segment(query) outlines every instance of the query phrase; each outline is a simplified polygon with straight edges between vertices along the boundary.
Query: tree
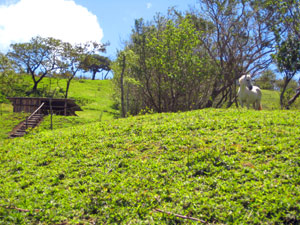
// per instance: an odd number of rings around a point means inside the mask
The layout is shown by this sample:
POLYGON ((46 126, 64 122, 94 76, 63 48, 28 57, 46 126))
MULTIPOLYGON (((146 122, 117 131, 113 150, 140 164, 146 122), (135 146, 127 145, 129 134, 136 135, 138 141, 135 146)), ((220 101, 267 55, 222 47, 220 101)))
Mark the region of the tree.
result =
POLYGON ((286 39, 289 36, 286 34, 291 34, 299 39, 300 37, 299 17, 300 17, 300 0, 276 0, 278 1, 270 0, 250 0, 252 6, 260 12, 261 17, 267 18, 267 26, 270 31, 274 33, 278 45, 281 41, 286 39))
POLYGON ((0 91, 0 103, 1 103, 5 102, 6 98, 6 96, 10 95, 13 89, 14 88, 10 85, 13 83, 11 79, 11 72, 12 70, 11 63, 7 57, 1 53, 0 54, 0 84, 1 82, 0 91))
POLYGON ((279 70, 284 76, 284 83, 283 87, 281 91, 280 100, 281 108, 288 107, 295 101, 299 94, 297 93, 292 97, 288 103, 284 103, 284 95, 287 87, 289 83, 295 75, 299 70, 299 63, 300 43, 299 45, 300 37, 300 0, 291 0, 287 1, 279 0, 280 1, 265 0, 259 1, 253 0, 252 3, 256 8, 258 8, 262 15, 268 20, 267 27, 274 35, 276 43, 276 51, 273 57, 276 63, 279 70))
POLYGON ((284 83, 283 87, 281 91, 280 99, 280 103, 282 108, 286 107, 287 108, 294 102, 299 95, 298 93, 285 105, 283 100, 286 89, 289 83, 293 78, 298 71, 300 71, 300 39, 291 36, 287 38, 287 40, 282 42, 276 54, 274 57, 276 61, 278 67, 280 71, 284 73, 284 83))
POLYGON ((260 16, 259 12, 252 7, 249 1, 225 0, 218 1, 212 0, 201 0, 201 8, 198 16, 209 24, 207 31, 199 37, 210 58, 213 65, 217 72, 211 81, 210 97, 207 102, 206 107, 220 107, 228 100, 228 107, 236 100, 236 80, 242 75, 249 72, 253 75, 266 68, 270 65, 271 61, 269 54, 273 52, 272 44, 274 37, 270 35, 266 26, 266 19, 260 16))
POLYGON ((120 79, 121 95, 121 107, 122 117, 126 117, 125 103, 124 98, 124 74, 126 67, 126 55, 124 54, 122 54, 122 71, 120 75, 120 79))
POLYGON ((133 51, 128 48, 118 53, 117 59, 111 64, 112 70, 114 73, 113 81, 114 83, 114 93, 115 91, 114 97, 115 103, 119 106, 120 104, 121 112, 121 117, 125 117, 129 114, 138 114, 141 109, 139 105, 142 101, 141 100, 141 95, 139 94, 140 86, 137 80, 135 80, 134 76, 129 76, 134 73, 134 68, 137 63, 137 57, 133 51))
POLYGON ((67 98, 70 85, 71 82, 76 75, 78 71, 83 69, 82 62, 83 64, 84 59, 89 56, 96 53, 97 52, 104 52, 105 50, 105 45, 93 42, 87 42, 82 44, 72 45, 70 43, 64 42, 62 45, 62 53, 60 57, 60 71, 63 77, 67 79, 67 84, 65 94, 65 98, 67 98))
POLYGON ((199 39, 199 33, 193 23, 190 16, 182 16, 171 11, 168 17, 157 15, 151 23, 145 24, 143 20, 136 20, 134 29, 132 33, 131 38, 124 51, 122 51, 113 66, 115 84, 117 85, 117 96, 121 96, 122 88, 120 83, 123 65, 122 53, 126 55, 126 66, 123 77, 124 82, 123 86, 125 106, 130 114, 137 114, 143 111, 166 112, 170 111, 174 112, 179 110, 183 111, 200 108, 202 100, 206 98, 205 92, 207 80, 210 74, 214 74, 206 55, 201 48, 201 43, 199 39))
POLYGON ((275 88, 276 76, 272 70, 265 70, 267 71, 263 71, 260 77, 255 81, 256 85, 258 85, 261 89, 274 90, 275 88))
POLYGON ((203 84, 212 68, 209 66, 209 61, 207 55, 202 50, 201 44, 199 37, 202 31, 197 31, 189 15, 185 17, 180 17, 174 20, 167 20, 162 30, 158 30, 149 35, 149 41, 146 46, 150 54, 146 60, 147 68, 149 68, 148 79, 154 82, 145 83, 150 87, 146 88, 151 92, 152 99, 151 101, 156 111, 161 112, 170 111, 174 112, 180 110, 182 111, 199 108, 201 104, 201 91, 203 84))
MULTIPOLYGON (((110 70, 111 70, 110 67, 111 62, 108 58, 97 54, 92 54, 94 55, 88 55, 83 61, 81 65, 84 70, 84 71, 88 71, 92 72, 92 80, 95 80, 96 74, 97 73, 99 73, 105 70, 106 71, 107 71, 106 75, 107 75, 110 70)), ((105 75, 104 79, 106 79, 106 77, 105 75)))
POLYGON ((14 72, 13 68, 14 62, 13 62, 7 58, 4 54, 0 53, 0 84, 1 82, 0 89, 0 101, 4 102, 5 100, 6 102, 6 97, 11 97, 24 93, 27 87, 27 84, 22 77, 14 72))
POLYGON ((58 61, 59 57, 61 53, 61 49, 60 47, 62 43, 61 41, 53 38, 43 38, 38 36, 31 39, 30 42, 13 44, 11 46, 12 50, 7 53, 8 57, 16 63, 20 67, 25 71, 31 75, 33 83, 34 83, 32 89, 31 93, 38 93, 38 85, 42 79, 48 75, 53 71, 59 68, 58 61))

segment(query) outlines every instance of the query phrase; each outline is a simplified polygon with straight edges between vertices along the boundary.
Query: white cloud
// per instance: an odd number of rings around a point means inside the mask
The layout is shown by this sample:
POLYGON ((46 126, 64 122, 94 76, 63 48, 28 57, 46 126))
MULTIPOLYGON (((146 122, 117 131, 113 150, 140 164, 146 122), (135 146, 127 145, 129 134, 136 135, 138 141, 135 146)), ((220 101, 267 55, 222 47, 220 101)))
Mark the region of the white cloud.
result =
POLYGON ((150 2, 149 1, 146 5, 148 10, 149 9, 152 7, 152 3, 150 2))
POLYGON ((4 5, 0 5, 0 51, 4 51, 7 50, 10 44, 28 41, 33 37, 39 35, 43 37, 53 37, 74 44, 89 41, 93 41, 100 42, 103 37, 103 32, 98 22, 97 17, 90 12, 85 8, 77 4, 71 0, 21 0, 16 3, 4 5))

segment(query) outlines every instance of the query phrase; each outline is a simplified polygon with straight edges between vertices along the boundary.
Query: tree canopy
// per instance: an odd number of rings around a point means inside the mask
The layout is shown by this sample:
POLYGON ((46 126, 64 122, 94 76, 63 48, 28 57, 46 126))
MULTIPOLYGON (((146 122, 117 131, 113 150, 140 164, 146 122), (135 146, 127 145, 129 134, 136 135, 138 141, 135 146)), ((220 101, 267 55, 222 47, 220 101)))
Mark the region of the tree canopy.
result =
POLYGON ((61 53, 61 47, 62 41, 52 38, 43 38, 38 36, 31 39, 30 42, 24 43, 20 43, 12 44, 11 47, 12 50, 7 53, 8 57, 16 63, 22 70, 31 75, 33 83, 32 92, 37 92, 38 85, 43 78, 48 75, 53 71, 59 68, 59 57, 61 53))
POLYGON ((74 46, 69 43, 63 43, 62 46, 62 52, 60 60, 60 66, 59 70, 62 76, 67 79, 67 85, 65 94, 65 98, 67 98, 69 89, 70 83, 72 80, 76 75, 78 71, 83 69, 84 60, 97 52, 104 52, 105 50, 105 45, 98 44, 93 42, 86 42, 88 43, 74 45, 74 46))
POLYGON ((131 36, 131 41, 124 50, 113 65, 114 76, 117 86, 123 82, 120 82, 122 71, 124 71, 124 86, 127 113, 136 114, 143 109, 147 109, 159 112, 174 111, 200 108, 201 99, 206 97, 204 92, 201 94, 201 88, 205 79, 213 68, 211 67, 207 56, 205 52, 201 51, 199 47, 201 42, 199 38, 201 32, 197 30, 189 16, 172 20, 163 16, 157 15, 154 22, 148 25, 142 20, 136 20, 135 27, 131 36), (124 66, 124 55, 126 55, 126 69, 122 69, 124 66))
POLYGON ((107 70, 109 69, 109 60, 101 56, 94 56, 99 52, 104 52, 106 48, 106 44, 101 44, 93 42, 88 42, 75 45, 52 38, 45 38, 37 36, 31 39, 29 42, 12 44, 11 49, 7 54, 8 58, 15 63, 15 70, 17 70, 30 74, 33 82, 32 90, 27 94, 38 94, 38 85, 44 77, 53 75, 54 74, 60 74, 61 77, 68 78, 67 87, 65 97, 67 97, 68 89, 71 81, 79 70, 90 70, 95 72, 95 73, 100 71, 100 67, 107 70), (95 60, 101 58, 103 64, 101 65, 95 60), (88 59, 94 59, 92 60, 86 60, 88 59))
MULTIPOLYGON (((184 14, 171 8, 167 16, 158 15, 151 21, 146 23, 141 19, 136 21, 130 38, 123 52, 131 52, 130 62, 127 63, 124 76, 124 81, 126 96, 126 105, 129 113, 135 114, 144 109, 160 112, 196 109, 207 107, 221 107, 225 104, 229 106, 236 101, 236 80, 245 73, 250 73, 254 76, 268 67, 272 61, 270 54, 274 52, 272 44, 275 38, 269 30, 266 17, 261 17, 249 1, 227 1, 201 0, 201 9, 188 12, 184 14)), ((117 86, 120 85, 118 78, 121 70, 116 67, 122 65, 122 57, 119 57, 113 67, 117 86)))
MULTIPOLYGON (((81 64, 82 69, 85 71, 93 72, 92 73, 92 80, 95 80, 96 76, 96 74, 102 72, 102 71, 106 71, 106 74, 111 70, 110 66, 111 62, 109 58, 96 54, 90 54, 92 55, 87 55, 84 59, 81 64)), ((106 75, 105 77, 104 79, 106 79, 106 75)))

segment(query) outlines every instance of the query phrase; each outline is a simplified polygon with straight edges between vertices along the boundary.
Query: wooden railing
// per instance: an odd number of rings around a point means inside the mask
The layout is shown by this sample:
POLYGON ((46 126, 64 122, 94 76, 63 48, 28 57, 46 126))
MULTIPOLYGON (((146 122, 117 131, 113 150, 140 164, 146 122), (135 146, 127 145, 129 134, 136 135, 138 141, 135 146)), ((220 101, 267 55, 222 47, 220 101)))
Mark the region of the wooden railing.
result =
POLYGON ((26 118, 26 130, 28 127, 28 122, 32 117, 33 116, 42 108, 45 103, 44 101, 30 116, 26 118))

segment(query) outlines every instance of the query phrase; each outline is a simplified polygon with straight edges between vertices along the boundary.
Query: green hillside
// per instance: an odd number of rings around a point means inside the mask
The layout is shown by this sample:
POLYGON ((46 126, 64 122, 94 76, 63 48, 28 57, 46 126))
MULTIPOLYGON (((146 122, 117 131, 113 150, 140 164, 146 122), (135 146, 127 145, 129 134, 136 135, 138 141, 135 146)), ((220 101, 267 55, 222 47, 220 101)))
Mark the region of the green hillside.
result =
MULTIPOLYGON (((80 80, 76 80, 71 83, 69 94, 69 98, 75 99, 77 104, 81 107, 83 111, 78 111, 75 113, 79 116, 54 116, 53 120, 54 125, 54 129, 65 127, 70 127, 76 125, 80 125, 88 123, 109 120, 111 120, 120 116, 119 110, 114 109, 114 104, 112 96, 113 94, 113 88, 111 80, 80 80)), ((50 127, 50 117, 49 115, 38 129, 40 130, 49 129, 50 127)), ((65 84, 65 81, 61 80, 59 84, 63 88, 65 84)))
POLYGON ((279 91, 263 90, 262 91, 262 98, 261 102, 262 104, 263 110, 276 110, 281 108, 280 105, 280 93, 279 91))
POLYGON ((300 116, 299 111, 264 111, 225 109, 208 109, 183 113, 158 114, 103 121, 75 127, 42 132, 11 140, 0 141, 0 224, 194 224, 193 220, 179 218, 176 214, 190 217, 210 223, 223 224, 296 224, 300 222, 300 130, 299 126, 300 116))
MULTIPOLYGON (((83 110, 77 112, 78 116, 71 116, 67 117, 61 116, 53 116, 53 128, 56 129, 95 122, 110 120, 117 118, 121 115, 118 110, 114 109, 114 104, 112 96, 113 94, 112 80, 95 80, 75 79, 71 84, 69 94, 69 98, 75 99, 77 104, 79 104, 83 110)), ((12 106, 9 104, 1 104, 0 112, 0 126, 2 127, 0 130, 0 139, 6 138, 8 132, 28 115, 26 114, 12 113, 12 106)), ((280 109, 279 98, 280 93, 276 91, 263 90, 262 105, 264 110, 275 110, 280 109)), ((64 79, 55 80, 46 78, 40 83, 40 89, 52 94, 54 88, 58 87, 63 91, 65 90, 66 82, 64 79)), ((35 132, 43 130, 50 130, 50 117, 46 117, 38 129, 35 129, 35 132)), ((300 99, 297 99, 292 108, 300 108, 300 99)), ((29 76, 25 77, 25 82, 30 83, 30 78, 29 76)), ((63 97, 63 92, 57 93, 61 97, 63 97)))
MULTIPOLYGON (((102 113, 102 119, 106 120, 114 118, 118 113, 112 109, 113 105, 112 96, 113 92, 112 81, 110 80, 96 80, 80 79, 76 79, 71 82, 68 98, 75 99, 78 105, 80 105, 83 110, 82 112, 78 111, 77 113, 79 117, 84 118, 88 120, 98 120, 101 113, 102 113)), ((57 80, 48 78, 44 78, 40 85, 41 89, 45 89, 51 93, 55 88, 60 90, 61 88, 62 92, 56 93, 59 97, 63 98, 64 93, 66 86, 66 79, 61 79, 57 80)))
MULTIPOLYGON (((72 81, 69 93, 69 98, 75 99, 77 104, 79 104, 83 111, 77 111, 78 116, 71 116, 67 117, 63 116, 54 116, 53 120, 54 125, 54 129, 89 123, 92 122, 110 120, 119 117, 119 112, 113 108, 113 101, 112 99, 113 89, 111 80, 87 80, 81 79, 72 81)), ((12 113, 13 109, 10 103, 5 104, 1 104, 0 112, 0 126, 2 127, 0 130, 0 139, 7 137, 7 133, 11 131, 14 126, 24 119, 27 114, 12 113)), ((66 84, 65 80, 53 80, 45 78, 40 85, 41 90, 46 90, 51 93, 55 87, 60 87, 63 91, 66 84)), ((39 128, 39 130, 50 129, 50 117, 45 117, 45 119, 39 128)), ((28 83, 31 77, 26 77, 28 83)))

